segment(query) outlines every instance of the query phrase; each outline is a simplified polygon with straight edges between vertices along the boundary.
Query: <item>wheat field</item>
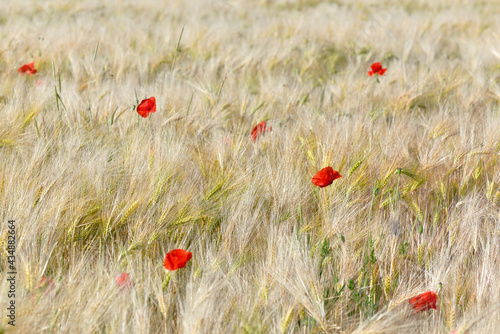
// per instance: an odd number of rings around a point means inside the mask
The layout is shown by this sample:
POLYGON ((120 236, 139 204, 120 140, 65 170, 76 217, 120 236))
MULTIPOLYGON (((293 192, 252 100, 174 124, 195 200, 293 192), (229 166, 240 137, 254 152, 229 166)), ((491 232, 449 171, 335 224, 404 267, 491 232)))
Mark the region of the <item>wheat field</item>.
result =
POLYGON ((92 0, 3 0, 0 15, 0 241, 1 333, 451 333, 500 333, 500 3, 495 0, 393 0, 382 1, 340 0, 170 1, 92 0), (9 220, 15 220, 15 327, 8 323, 9 289, 9 220), (185 268, 167 272, 162 263, 167 252, 177 248, 189 250, 193 256, 185 268), (438 308, 415 313, 408 300, 428 290, 438 293, 438 308), (326 188, 316 187, 310 179, 326 165, 343 175, 326 188), (158 111, 143 119, 136 111, 137 103, 151 96, 156 97, 158 111), (127 290, 119 289, 114 277, 128 272, 135 285, 127 290), (272 128, 253 142, 249 132, 263 120, 272 128), (367 75, 373 62, 381 62, 387 72, 380 77, 367 75), (32 61, 38 73, 21 75, 17 68, 32 61))

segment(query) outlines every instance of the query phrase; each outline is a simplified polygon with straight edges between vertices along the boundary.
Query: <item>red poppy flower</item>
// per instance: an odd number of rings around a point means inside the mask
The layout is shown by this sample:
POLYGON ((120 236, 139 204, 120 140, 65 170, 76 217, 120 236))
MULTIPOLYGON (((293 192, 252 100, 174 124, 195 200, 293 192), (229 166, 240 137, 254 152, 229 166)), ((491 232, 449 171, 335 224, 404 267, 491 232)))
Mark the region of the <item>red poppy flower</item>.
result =
POLYGON ((19 72, 23 74, 24 74, 27 72, 31 75, 37 73, 37 71, 38 70, 34 69, 34 62, 28 64, 27 64, 26 64, 22 66, 18 69, 18 73, 19 72))
POLYGON ((35 295, 39 296, 41 295, 43 296, 50 292, 51 290, 55 288, 55 284, 52 279, 46 277, 42 277, 40 281, 36 286, 33 291, 32 298, 33 301, 35 297, 35 295))
POLYGON ((378 74, 379 76, 383 75, 386 71, 387 70, 386 68, 382 68, 382 66, 380 62, 376 62, 371 65, 371 70, 367 72, 371 78, 374 74, 378 74))
POLYGON ((115 277, 115 280, 121 290, 127 290, 131 288, 135 285, 133 281, 128 273, 122 272, 124 273, 122 273, 115 277))
POLYGON ((164 266, 167 270, 172 271, 185 267, 187 263, 192 257, 192 253, 188 251, 181 249, 174 249, 166 254, 164 262, 164 266))
POLYGON ((152 112, 156 112, 156 102, 155 97, 150 97, 150 98, 142 100, 140 104, 137 106, 137 110, 138 114, 144 118, 145 118, 152 112))
POLYGON ((317 186, 321 188, 325 187, 333 183, 334 180, 340 178, 341 176, 338 171, 334 171, 332 167, 325 167, 316 173, 312 179, 312 183, 317 186))
MULTIPOLYGON (((460 334, 463 332, 459 331, 459 329, 456 329, 449 333, 450 334, 460 334)), ((470 332, 466 331, 462 334, 470 334, 468 333, 470 332)))
POLYGON ((432 291, 428 291, 410 299, 409 301, 410 305, 417 311, 414 312, 415 314, 419 312, 431 309, 437 309, 436 302, 437 304, 437 294, 432 291))
MULTIPOLYGON (((264 121, 262 121, 253 128, 251 132, 251 139, 254 143, 260 136, 260 135, 266 132, 266 128, 267 123, 264 121)), ((272 131, 272 127, 270 127, 267 131, 272 131)))

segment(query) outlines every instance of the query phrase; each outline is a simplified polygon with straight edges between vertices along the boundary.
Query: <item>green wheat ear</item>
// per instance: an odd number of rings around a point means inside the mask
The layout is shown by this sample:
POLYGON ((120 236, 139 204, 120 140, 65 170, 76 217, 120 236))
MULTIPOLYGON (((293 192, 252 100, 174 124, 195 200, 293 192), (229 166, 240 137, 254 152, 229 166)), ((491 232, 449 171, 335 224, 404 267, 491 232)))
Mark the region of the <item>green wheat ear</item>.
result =
POLYGON ((390 197, 380 204, 379 208, 383 208, 389 205, 393 200, 393 199, 394 198, 390 197))
POLYGON ((32 278, 30 267, 28 263, 27 262, 24 266, 24 273, 26 278, 28 289, 31 290, 33 286, 33 276, 32 278))
POLYGON ((0 139, 0 148, 7 147, 15 147, 17 145, 15 141, 8 138, 4 138, 0 139))
POLYGON ((391 277, 390 275, 386 275, 384 279, 384 292, 386 296, 387 299, 389 299, 389 295, 391 286, 391 277))
POLYGON ((294 314, 295 304, 294 305, 290 307, 282 321, 280 329, 281 333, 285 333, 290 325, 291 322, 294 314))
POLYGON ((364 159, 362 159, 360 160, 354 164, 354 165, 348 172, 348 177, 349 177, 361 166, 364 161, 364 159))
POLYGON ((493 202, 498 205, 500 205, 500 190, 497 190, 493 198, 493 202))
POLYGON ((149 238, 148 241, 148 245, 153 243, 159 236, 160 238, 160 232, 159 234, 156 230, 149 238))
POLYGON ((119 222, 119 225, 122 225, 127 219, 139 206, 139 200, 136 200, 133 204, 129 206, 129 207, 119 222))
POLYGON ((173 174, 168 174, 163 180, 158 187, 153 196, 149 201, 147 204, 147 206, 148 208, 157 203, 160 197, 164 194, 166 187, 167 184, 173 176, 173 174))
POLYGON ((5 243, 7 239, 8 235, 8 230, 6 229, 4 233, 2 235, 0 239, 0 250, 4 250, 5 248, 5 243))
POLYGON ((38 112, 32 111, 26 118, 23 122, 21 126, 21 129, 24 129, 28 124, 29 126, 30 121, 36 116, 38 112))
POLYGON ((447 305, 446 320, 446 327, 448 331, 452 330, 454 328, 455 324, 455 307, 450 305, 447 305))
POLYGON ((422 243, 422 244, 418 246, 418 264, 421 265, 423 264, 424 251, 425 247, 425 243, 422 243))
POLYGON ((267 283, 263 282, 260 294, 261 297, 264 302, 267 302, 268 298, 268 290, 266 286, 266 284, 267 283))

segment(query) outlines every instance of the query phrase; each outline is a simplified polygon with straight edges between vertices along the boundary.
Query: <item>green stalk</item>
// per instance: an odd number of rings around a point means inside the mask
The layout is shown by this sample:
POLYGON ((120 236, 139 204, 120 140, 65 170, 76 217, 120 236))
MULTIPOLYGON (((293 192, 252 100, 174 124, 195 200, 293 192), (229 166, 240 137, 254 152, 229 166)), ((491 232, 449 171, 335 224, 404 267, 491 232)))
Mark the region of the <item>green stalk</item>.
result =
POLYGON ((371 220, 372 211, 374 200, 374 198, 378 195, 379 191, 379 181, 378 178, 375 182, 374 188, 372 193, 372 197, 371 199, 369 212, 368 219, 368 226, 370 226, 371 220))
POLYGON ((402 169, 398 167, 396 171, 398 174, 398 178, 396 191, 394 200, 392 204, 392 212, 394 215, 394 204, 397 203, 398 205, 397 209, 398 209, 399 212, 399 187, 401 175, 402 169))

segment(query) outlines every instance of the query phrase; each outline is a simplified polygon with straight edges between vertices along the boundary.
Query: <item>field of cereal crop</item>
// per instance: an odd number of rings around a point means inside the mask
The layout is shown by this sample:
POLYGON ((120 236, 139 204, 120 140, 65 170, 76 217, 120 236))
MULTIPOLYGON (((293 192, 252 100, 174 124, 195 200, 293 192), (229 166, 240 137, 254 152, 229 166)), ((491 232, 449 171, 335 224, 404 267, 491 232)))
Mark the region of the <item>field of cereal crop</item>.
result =
POLYGON ((496 0, 330 0, 162 0, 19 0, 2 0, 0 16, 0 296, 0 333, 367 333, 500 333, 500 3, 496 0), (327 166, 333 168, 314 179, 316 173, 327 166))

